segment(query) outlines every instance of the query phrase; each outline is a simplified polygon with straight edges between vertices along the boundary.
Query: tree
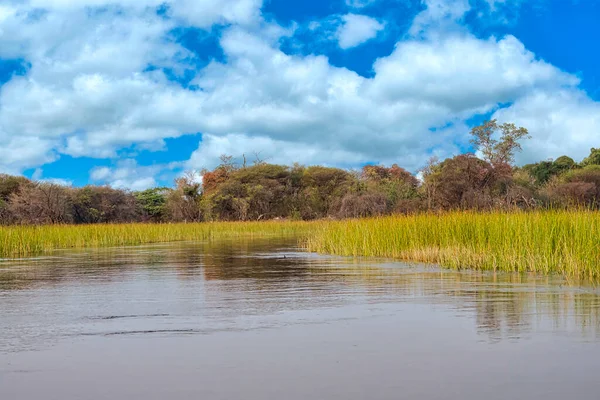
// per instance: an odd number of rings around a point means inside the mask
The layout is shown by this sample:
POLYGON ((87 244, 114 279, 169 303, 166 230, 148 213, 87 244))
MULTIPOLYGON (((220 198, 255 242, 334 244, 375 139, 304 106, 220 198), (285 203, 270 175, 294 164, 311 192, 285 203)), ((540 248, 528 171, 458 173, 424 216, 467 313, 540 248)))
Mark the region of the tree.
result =
POLYGON ((116 223, 131 222, 139 220, 140 212, 136 199, 133 194, 127 191, 106 186, 88 186, 81 188, 72 190, 71 194, 74 222, 82 224, 99 223, 116 223))
POLYGON ((31 181, 24 177, 11 176, 4 174, 0 174, 0 223, 7 224, 13 222, 14 217, 11 213, 8 206, 11 195, 18 193, 22 187, 33 184, 31 181))
POLYGON ((336 213, 339 208, 341 199, 353 190, 356 185, 356 180, 354 176, 347 171, 341 169, 318 166, 312 166, 305 169, 301 180, 302 190, 299 201, 300 203, 300 211, 304 219, 311 219, 325 217, 332 213, 336 213))
POLYGON ((421 190, 427 200, 427 209, 431 210, 433 207, 433 203, 436 195, 437 183, 437 176, 440 170, 440 162, 437 156, 431 156, 428 160, 426 165, 419 171, 423 179, 423 183, 421 187, 421 190))
POLYGON ((8 208, 11 213, 18 222, 24 224, 51 224, 68 223, 72 222, 72 217, 71 212, 72 208, 69 193, 69 188, 55 184, 49 183, 31 183, 33 184, 23 186, 19 191, 11 194, 8 203, 8 208))
POLYGON ((424 175, 424 187, 427 191, 429 207, 438 207, 444 209, 471 208, 490 208, 494 197, 500 194, 497 188, 499 181, 499 174, 491 164, 472 155, 467 154, 457 156, 437 164, 432 164, 429 169, 424 175))
POLYGON ((498 124, 496 119, 482 123, 482 125, 475 127, 471 130, 471 135, 475 138, 470 141, 474 144, 477 150, 481 151, 484 159, 493 165, 504 164, 513 164, 515 152, 520 151, 522 148, 519 142, 521 139, 530 137, 527 129, 522 127, 517 128, 514 124, 508 123, 498 124), (499 139, 493 138, 499 134, 499 139))
POLYGON ((565 156, 561 156, 554 161, 554 163, 559 170, 562 171, 566 171, 568 170, 577 168, 577 164, 576 163, 571 157, 565 156))
MULTIPOLYGON (((391 210, 395 209, 397 204, 403 200, 414 199, 417 195, 417 189, 419 182, 412 174, 395 164, 388 168, 381 166, 367 166, 363 167, 360 178, 365 184, 365 190, 370 194, 376 194, 381 196, 386 199, 387 208, 391 210)), ((359 202, 360 205, 369 204, 377 205, 375 215, 381 214, 379 202, 373 202, 373 196, 366 201, 359 202)))
POLYGON ((592 148, 590 152, 590 155, 582 161, 582 166, 596 165, 600 165, 600 148, 592 148))
POLYGON ((530 164, 523 166, 523 170, 527 171, 535 180, 537 185, 542 185, 547 183, 552 177, 557 176, 576 167, 574 160, 566 156, 562 156, 554 161, 544 161, 533 164, 530 164))
POLYGON ((167 201, 167 197, 169 193, 169 189, 165 188, 152 188, 140 192, 136 192, 135 195, 137 201, 145 217, 153 221, 158 222, 163 221, 166 216, 167 206, 166 208, 167 201))
POLYGON ((170 192, 167 198, 166 207, 172 221, 197 222, 202 220, 202 213, 200 207, 200 202, 202 198, 202 186, 198 179, 199 174, 194 171, 188 171, 181 177, 175 180, 176 188, 170 192))

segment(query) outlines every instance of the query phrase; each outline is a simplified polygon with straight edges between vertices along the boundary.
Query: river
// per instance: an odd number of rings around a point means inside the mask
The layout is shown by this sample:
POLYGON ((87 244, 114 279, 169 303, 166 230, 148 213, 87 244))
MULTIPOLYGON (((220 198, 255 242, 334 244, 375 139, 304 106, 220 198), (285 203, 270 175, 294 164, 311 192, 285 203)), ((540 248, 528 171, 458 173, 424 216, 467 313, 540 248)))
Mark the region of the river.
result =
POLYGON ((291 240, 234 240, 59 252, 42 258, 0 262, 0 400, 200 399, 289 400, 324 399, 461 399, 600 399, 600 291, 593 287, 571 287, 557 277, 449 271, 430 266, 379 260, 345 258, 304 253, 291 240))

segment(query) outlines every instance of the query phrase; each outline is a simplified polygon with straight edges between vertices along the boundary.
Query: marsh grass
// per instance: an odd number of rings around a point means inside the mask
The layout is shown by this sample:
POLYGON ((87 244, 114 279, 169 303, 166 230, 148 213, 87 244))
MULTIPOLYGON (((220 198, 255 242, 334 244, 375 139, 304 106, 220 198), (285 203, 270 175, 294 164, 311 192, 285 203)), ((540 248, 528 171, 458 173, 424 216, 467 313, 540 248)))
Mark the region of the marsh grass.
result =
POLYGON ((409 261, 431 263, 454 269, 471 269, 516 272, 533 272, 543 274, 560 274, 571 280, 587 280, 598 281, 600 277, 600 213, 589 211, 545 211, 522 213, 489 213, 459 212, 341 221, 321 225, 305 240, 305 247, 310 251, 349 256, 369 256, 394 258, 409 261))
POLYGON ((126 224, 66 225, 24 226, 0 227, 0 258, 15 258, 39 255, 58 249, 63 249, 135 245, 164 242, 207 240, 213 239, 243 237, 296 236, 305 235, 311 224, 304 222, 274 222, 238 222, 216 223, 174 224, 126 224))
POLYGON ((286 221, 173 224, 67 225, 0 227, 0 258, 15 258, 39 255, 58 249, 137 245, 151 243, 205 240, 242 237, 297 237, 308 251, 347 256, 370 256, 436 264, 453 269, 470 269, 562 275, 568 279, 600 281, 600 213, 589 211, 545 211, 521 213, 489 213, 459 212, 337 221, 298 222, 286 221))

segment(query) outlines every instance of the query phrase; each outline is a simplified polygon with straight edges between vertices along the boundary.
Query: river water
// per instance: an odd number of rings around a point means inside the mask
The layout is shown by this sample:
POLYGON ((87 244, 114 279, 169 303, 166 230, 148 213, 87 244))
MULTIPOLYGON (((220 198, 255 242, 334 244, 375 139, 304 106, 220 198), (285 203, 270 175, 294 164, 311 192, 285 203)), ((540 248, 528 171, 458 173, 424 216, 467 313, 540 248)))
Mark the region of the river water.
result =
POLYGON ((433 267, 380 260, 333 257, 304 253, 290 240, 235 240, 210 243, 178 243, 126 248, 62 252, 43 258, 0 262, 0 400, 40 399, 49 400, 152 399, 299 399, 461 399, 600 399, 600 290, 590 287, 570 287, 559 279, 520 275, 446 271, 433 267))

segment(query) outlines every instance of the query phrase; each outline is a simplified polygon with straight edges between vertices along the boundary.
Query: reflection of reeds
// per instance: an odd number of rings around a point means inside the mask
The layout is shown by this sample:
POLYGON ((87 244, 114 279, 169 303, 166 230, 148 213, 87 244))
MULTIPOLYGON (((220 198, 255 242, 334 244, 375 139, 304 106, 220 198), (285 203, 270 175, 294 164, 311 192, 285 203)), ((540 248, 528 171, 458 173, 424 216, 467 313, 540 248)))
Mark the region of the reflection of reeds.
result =
POLYGON ((600 276, 600 214, 586 211, 550 211, 529 213, 487 213, 459 212, 391 217, 334 222, 322 225, 306 240, 306 248, 312 251, 342 255, 388 257, 411 261, 433 263, 455 269, 467 268, 516 272, 534 272, 544 274, 558 273, 570 279, 583 279, 596 281, 600 276))
POLYGON ((7 258, 15 258, 42 254, 52 250, 59 249, 135 245, 150 243, 203 240, 238 237, 249 237, 288 236, 303 234, 311 224, 303 222, 274 222, 242 222, 187 224, 140 224, 63 226, 59 225, 45 226, 28 226, 0 227, 0 257, 7 258))
POLYGON ((243 222, 188 224, 145 224, 66 226, 38 226, 0 227, 0 257, 14 258, 40 254, 57 249, 134 245, 163 242, 188 241, 242 237, 304 237, 305 247, 310 251, 342 255, 387 257, 418 262, 432 263, 455 269, 466 268, 515 272, 533 272, 541 274, 560 274, 573 281, 581 279, 596 281, 600 280, 600 214, 586 211, 552 211, 528 213, 486 213, 460 212, 341 221, 301 222, 243 222))
POLYGON ((459 272, 420 266, 369 263, 368 259, 358 258, 344 264, 333 264, 329 267, 322 265, 312 269, 315 277, 326 272, 325 276, 335 276, 335 282, 341 282, 350 287, 365 287, 366 294, 394 301, 401 297, 403 302, 423 303, 448 306, 459 312, 474 313, 478 331, 495 340, 521 337, 536 328, 567 332, 579 331, 582 337, 593 339, 600 337, 600 297, 597 290, 580 290, 569 287, 561 287, 562 279, 530 274, 497 273, 481 271, 459 272))
POLYGON ((270 313, 287 310, 342 306, 355 303, 359 296, 371 303, 409 303, 448 307, 460 315, 471 315, 479 333, 494 340, 523 337, 534 331, 580 333, 578 337, 596 340, 600 335, 600 289, 561 287, 562 278, 530 274, 519 274, 485 271, 455 271, 417 264, 409 265, 368 258, 325 257, 291 252, 279 253, 280 249, 293 250, 295 239, 256 239, 235 238, 199 243, 177 243, 129 248, 109 248, 79 251, 54 252, 52 257, 4 262, 0 269, 0 291, 31 289, 42 282, 45 286, 79 282, 90 283, 122 282, 131 272, 144 272, 139 279, 152 275, 168 282, 173 276, 185 283, 202 282, 202 290, 193 291, 208 306, 234 316, 249 313, 270 313))

